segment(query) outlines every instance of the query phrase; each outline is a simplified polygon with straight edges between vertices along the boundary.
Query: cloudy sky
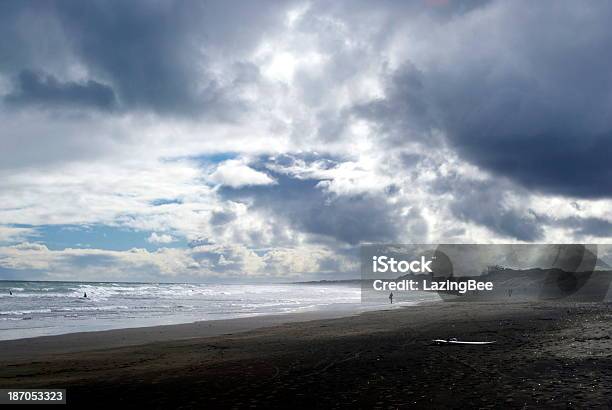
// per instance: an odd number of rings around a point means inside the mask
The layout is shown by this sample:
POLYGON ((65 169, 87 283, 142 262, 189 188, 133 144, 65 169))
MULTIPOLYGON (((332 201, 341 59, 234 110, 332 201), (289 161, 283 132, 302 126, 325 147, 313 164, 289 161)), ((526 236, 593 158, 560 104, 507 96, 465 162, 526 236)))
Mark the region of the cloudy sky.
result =
POLYGON ((0 278, 34 279, 194 281, 221 280, 293 280, 358 276, 358 248, 361 243, 422 243, 611 242, 612 223, 612 4, 601 1, 304 1, 26 1, 0 2, 0 278))

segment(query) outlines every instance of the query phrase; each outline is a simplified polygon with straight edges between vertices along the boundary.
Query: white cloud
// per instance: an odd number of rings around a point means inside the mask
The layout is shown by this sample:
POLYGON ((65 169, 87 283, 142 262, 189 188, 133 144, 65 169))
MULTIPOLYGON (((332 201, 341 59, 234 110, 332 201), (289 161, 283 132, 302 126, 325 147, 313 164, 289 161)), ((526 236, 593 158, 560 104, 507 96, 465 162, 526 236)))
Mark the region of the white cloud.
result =
POLYGON ((166 244, 171 243, 175 241, 175 239, 173 236, 166 234, 158 234, 154 231, 147 239, 148 243, 159 244, 166 244))
POLYGON ((32 228, 15 227, 11 226, 6 226, 0 225, 0 243, 11 243, 18 242, 23 240, 29 236, 36 235, 36 230, 32 228))
POLYGON ((323 248, 307 247, 296 249, 279 248, 258 253, 242 245, 203 245, 190 249, 162 248, 153 252, 137 248, 124 251, 114 251, 95 249, 78 249, 50 250, 44 244, 30 243, 22 243, 17 245, 0 247, 0 268, 22 271, 25 278, 32 278, 58 280, 155 280, 168 281, 174 280, 197 281, 207 278, 238 278, 253 277, 267 278, 308 277, 302 275, 324 273, 329 270, 326 266, 331 264, 337 268, 334 273, 338 273, 342 269, 355 269, 354 263, 323 248))
POLYGON ((262 172, 253 169, 239 160, 229 160, 220 164, 214 172, 210 176, 210 181, 219 184, 236 188, 247 186, 260 185, 270 185, 275 183, 274 179, 262 172))

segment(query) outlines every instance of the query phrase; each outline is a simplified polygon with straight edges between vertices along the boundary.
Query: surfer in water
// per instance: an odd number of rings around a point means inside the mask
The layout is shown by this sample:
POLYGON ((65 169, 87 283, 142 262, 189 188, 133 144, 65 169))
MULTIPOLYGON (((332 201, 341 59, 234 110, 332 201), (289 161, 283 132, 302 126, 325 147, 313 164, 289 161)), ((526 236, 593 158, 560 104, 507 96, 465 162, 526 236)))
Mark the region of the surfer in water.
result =
POLYGON ((9 295, 11 295, 12 297, 13 293, 12 295, 12 290, 9 289, 9 295))
POLYGON ((393 302, 393 293, 391 292, 389 296, 390 303, 392 304, 393 302))
POLYGON ((86 292, 84 292, 83 298, 87 298, 88 297, 86 292))

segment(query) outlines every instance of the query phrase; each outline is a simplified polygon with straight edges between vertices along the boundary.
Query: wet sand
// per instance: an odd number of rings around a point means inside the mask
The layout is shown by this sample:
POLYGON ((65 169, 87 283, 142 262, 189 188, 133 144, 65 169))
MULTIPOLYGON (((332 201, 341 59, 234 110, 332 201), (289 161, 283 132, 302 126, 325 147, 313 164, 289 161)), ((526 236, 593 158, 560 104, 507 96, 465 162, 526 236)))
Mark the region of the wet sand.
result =
POLYGON ((413 306, 385 311, 366 312, 356 316, 285 323, 286 319, 256 318, 172 326, 55 336, 18 341, 0 342, 0 384, 6 388, 68 388, 68 407, 107 408, 113 405, 136 405, 140 408, 288 408, 571 408, 609 408, 612 404, 612 313, 610 304, 544 303, 467 303, 456 302, 413 306), (430 340, 451 337, 466 340, 497 342, 487 346, 433 346, 430 340))

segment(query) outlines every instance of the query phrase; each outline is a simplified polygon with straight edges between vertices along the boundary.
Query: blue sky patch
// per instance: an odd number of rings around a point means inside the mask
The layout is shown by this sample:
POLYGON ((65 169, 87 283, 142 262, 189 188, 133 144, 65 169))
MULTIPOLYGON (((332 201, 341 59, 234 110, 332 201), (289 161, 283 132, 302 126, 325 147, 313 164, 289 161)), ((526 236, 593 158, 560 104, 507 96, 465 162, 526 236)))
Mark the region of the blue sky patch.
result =
POLYGON ((104 225, 46 225, 35 227, 36 235, 31 237, 32 241, 43 243, 51 250, 62 250, 68 248, 89 248, 122 251, 134 248, 142 248, 152 251, 162 247, 181 248, 187 246, 187 242, 181 238, 176 238, 175 242, 164 244, 151 243, 146 240, 153 232, 133 230, 127 228, 104 225))

